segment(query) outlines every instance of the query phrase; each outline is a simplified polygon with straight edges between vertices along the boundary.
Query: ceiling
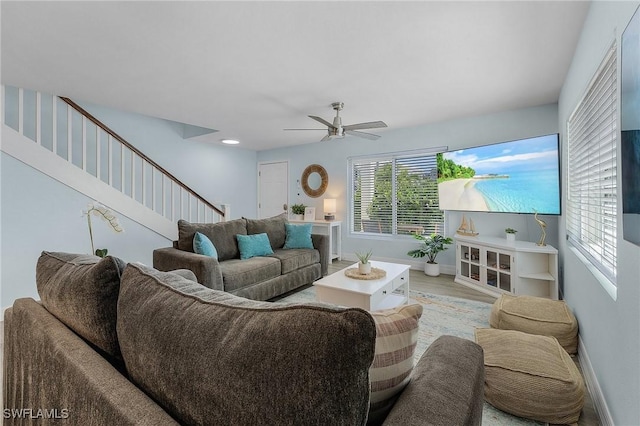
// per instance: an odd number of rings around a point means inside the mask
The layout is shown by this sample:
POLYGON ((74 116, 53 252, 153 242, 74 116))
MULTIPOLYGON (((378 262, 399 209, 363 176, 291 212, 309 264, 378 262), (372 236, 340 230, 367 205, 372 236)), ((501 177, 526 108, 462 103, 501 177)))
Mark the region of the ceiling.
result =
POLYGON ((590 3, 580 1, 448 2, 442 1, 212 2, 21 2, 1 1, 1 83, 66 96, 80 102, 87 102, 217 130, 196 139, 218 145, 223 137, 241 140, 239 147, 260 150, 317 142, 327 133, 320 131, 282 131, 286 128, 323 128, 306 115, 316 115, 332 122, 331 102, 344 101, 343 124, 382 120, 390 127, 371 131, 383 136, 390 130, 457 118, 557 102, 590 3))

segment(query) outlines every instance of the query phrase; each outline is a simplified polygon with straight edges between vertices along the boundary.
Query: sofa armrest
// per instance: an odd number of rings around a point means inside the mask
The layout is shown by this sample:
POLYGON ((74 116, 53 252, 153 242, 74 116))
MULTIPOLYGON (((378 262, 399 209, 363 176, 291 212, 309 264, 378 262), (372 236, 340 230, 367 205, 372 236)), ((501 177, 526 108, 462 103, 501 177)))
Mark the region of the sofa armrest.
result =
POLYGON ((452 336, 441 336, 432 343, 416 365, 410 382, 400 396, 383 424, 388 425, 481 425, 484 399, 484 357, 482 348, 472 341, 452 336))
POLYGON ((16 299, 12 308, 5 310, 4 335, 4 387, 3 392, 4 426, 35 424, 78 425, 135 425, 140 426, 179 425, 174 419, 141 390, 131 382, 86 342, 68 328, 40 304, 30 298, 16 299), (55 417, 30 417, 41 411, 55 417))
POLYGON ((218 290, 224 291, 222 274, 218 260, 211 257, 185 251, 170 247, 164 248, 153 250, 153 267, 161 271, 169 272, 178 269, 187 269, 192 271, 195 275, 198 282, 206 287, 218 290))
POLYGON ((318 250, 320 255, 320 260, 322 276, 326 276, 328 273, 328 264, 330 259, 331 253, 330 254, 331 247, 329 247, 329 236, 320 234, 311 234, 312 241, 314 248, 318 250))

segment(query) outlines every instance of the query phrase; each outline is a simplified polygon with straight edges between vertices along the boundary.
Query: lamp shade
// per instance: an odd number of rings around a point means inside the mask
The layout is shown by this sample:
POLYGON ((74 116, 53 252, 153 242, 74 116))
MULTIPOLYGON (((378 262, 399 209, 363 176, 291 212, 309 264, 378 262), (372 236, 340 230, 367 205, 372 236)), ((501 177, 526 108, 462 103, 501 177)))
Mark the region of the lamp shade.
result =
POLYGON ((324 213, 335 213, 336 211, 336 199, 324 199, 324 213))
POLYGON ((324 212, 325 214, 324 219, 330 221, 335 220, 336 204, 336 199, 324 199, 324 212))

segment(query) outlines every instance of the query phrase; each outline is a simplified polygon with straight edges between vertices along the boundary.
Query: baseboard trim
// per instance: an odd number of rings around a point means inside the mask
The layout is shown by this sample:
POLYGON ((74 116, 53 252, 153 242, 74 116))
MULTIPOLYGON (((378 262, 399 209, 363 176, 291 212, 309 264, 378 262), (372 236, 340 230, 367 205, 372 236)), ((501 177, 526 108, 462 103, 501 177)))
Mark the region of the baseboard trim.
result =
POLYGON ((578 338, 578 358, 587 389, 593 401, 595 411, 599 419, 599 424, 603 426, 614 426, 614 422, 606 402, 605 398, 594 371, 585 347, 579 335, 578 338))

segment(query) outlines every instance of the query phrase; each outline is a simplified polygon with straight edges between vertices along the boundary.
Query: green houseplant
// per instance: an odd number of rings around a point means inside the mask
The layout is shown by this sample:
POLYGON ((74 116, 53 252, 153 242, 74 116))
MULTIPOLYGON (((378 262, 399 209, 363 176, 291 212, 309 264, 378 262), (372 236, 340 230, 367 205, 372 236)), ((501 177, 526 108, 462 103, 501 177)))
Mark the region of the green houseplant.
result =
POLYGON ((439 266, 436 260, 437 254, 449 248, 445 246, 453 243, 452 238, 443 236, 436 233, 426 236, 421 234, 414 234, 414 238, 424 243, 418 248, 410 251, 406 254, 414 258, 428 257, 425 263, 425 274, 432 276, 437 276, 440 274, 439 270, 439 266))
POLYGON ((301 220, 302 220, 305 213, 305 208, 307 207, 303 204, 295 204, 291 206, 291 211, 294 216, 296 216, 296 219, 301 220))
POLYGON ((508 242, 512 242, 515 241, 515 235, 518 231, 512 228, 505 228, 506 238, 508 242))
POLYGON ((359 260, 358 267, 359 272, 362 274, 369 274, 371 271, 371 263, 369 263, 369 260, 372 254, 372 250, 370 250, 366 253, 361 253, 357 252, 355 253, 359 260))

